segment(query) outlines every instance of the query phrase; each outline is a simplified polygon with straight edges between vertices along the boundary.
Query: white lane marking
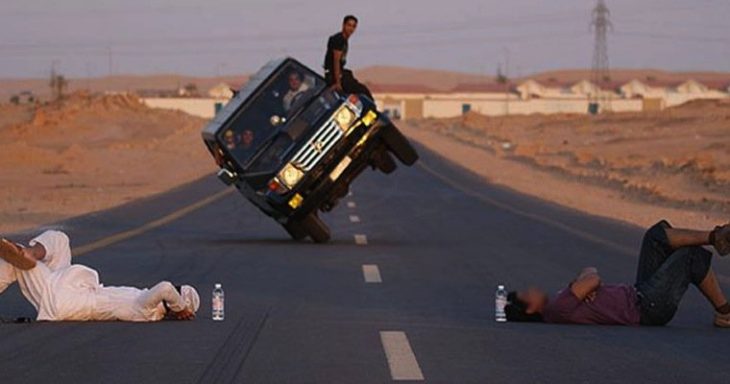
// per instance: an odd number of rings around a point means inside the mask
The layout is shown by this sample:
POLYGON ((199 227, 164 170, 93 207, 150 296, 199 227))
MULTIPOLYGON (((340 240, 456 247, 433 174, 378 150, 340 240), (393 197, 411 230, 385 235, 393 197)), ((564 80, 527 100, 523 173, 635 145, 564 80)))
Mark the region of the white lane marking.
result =
POLYGON ((355 223, 359 223, 360 221, 360 220, 359 216, 355 215, 351 215, 349 216, 350 222, 355 223))
POLYGON ((367 245, 368 243, 367 236, 363 234, 356 234, 354 235, 355 243, 358 245, 367 245))
POLYGON ((380 331, 381 340, 387 359, 391 374, 392 380, 424 380, 424 376, 408 341, 406 334, 401 331, 380 331))
POLYGON ((356 203, 351 201, 347 203, 347 207, 350 208, 354 208, 356 207, 356 203))
POLYGON ((212 195, 206 197, 201 200, 179 209, 167 215, 144 224, 139 227, 122 232, 114 234, 85 245, 73 248, 72 253, 74 257, 77 257, 134 237, 175 221, 197 210, 213 203, 234 192, 235 188, 227 188, 212 195))
POLYGON ((363 264, 362 268, 364 279, 366 283, 382 283, 382 280, 378 266, 374 264, 363 264))

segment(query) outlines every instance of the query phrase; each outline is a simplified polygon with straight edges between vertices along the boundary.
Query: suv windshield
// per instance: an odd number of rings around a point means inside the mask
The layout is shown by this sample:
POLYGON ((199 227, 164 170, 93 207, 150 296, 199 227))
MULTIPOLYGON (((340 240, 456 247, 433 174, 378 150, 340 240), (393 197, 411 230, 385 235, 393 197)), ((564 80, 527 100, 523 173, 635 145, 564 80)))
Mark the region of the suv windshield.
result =
POLYGON ((324 81, 310 70, 294 62, 289 62, 273 73, 260 90, 249 100, 244 108, 238 112, 222 135, 223 142, 236 161, 249 172, 273 172, 279 165, 281 156, 291 145, 296 137, 291 135, 284 129, 287 125, 275 121, 292 117, 315 95, 319 94, 325 87, 324 81))
MULTIPOLYGON (((311 131, 310 129, 313 125, 318 123, 320 117, 326 112, 332 110, 336 102, 336 97, 333 91, 324 91, 309 104, 303 103, 296 113, 292 114, 291 119, 287 121, 286 126, 281 129, 270 143, 262 147, 260 154, 255 154, 252 162, 249 166, 247 170, 252 173, 271 172, 278 170, 282 164, 282 160, 294 143, 299 142, 300 137, 311 131)), ((308 96, 307 100, 312 99, 308 96)))

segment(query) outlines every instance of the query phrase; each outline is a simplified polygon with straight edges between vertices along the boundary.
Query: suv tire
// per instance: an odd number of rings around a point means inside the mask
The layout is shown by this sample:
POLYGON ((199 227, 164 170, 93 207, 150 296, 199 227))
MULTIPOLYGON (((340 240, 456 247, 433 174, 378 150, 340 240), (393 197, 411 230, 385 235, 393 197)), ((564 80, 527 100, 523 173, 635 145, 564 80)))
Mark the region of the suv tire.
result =
POLYGON ((303 227, 302 224, 296 221, 289 219, 286 223, 282 225, 287 232, 291 237, 293 239, 297 241, 301 241, 309 235, 303 227))
POLYGON ((325 243, 329 241, 331 237, 330 230, 322 220, 318 217, 316 213, 311 213, 302 219, 301 224, 302 227, 309 237, 316 243, 325 243))
POLYGON ((372 163, 374 167, 386 174, 390 174, 396 170, 397 166, 396 162, 390 154, 386 146, 382 146, 381 148, 373 152, 372 157, 372 163))
POLYGON ((419 158, 418 154, 405 136, 393 125, 390 124, 382 128, 381 134, 382 140, 391 152, 404 164, 409 166, 414 164, 419 158))

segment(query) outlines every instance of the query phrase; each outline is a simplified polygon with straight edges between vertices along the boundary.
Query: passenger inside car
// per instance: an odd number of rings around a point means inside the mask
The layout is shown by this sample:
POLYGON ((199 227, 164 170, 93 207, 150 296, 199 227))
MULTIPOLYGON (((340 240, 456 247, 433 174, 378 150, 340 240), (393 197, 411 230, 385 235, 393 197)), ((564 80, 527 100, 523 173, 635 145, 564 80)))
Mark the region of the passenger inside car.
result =
POLYGON ((284 96, 282 102, 285 112, 289 112, 292 106, 295 105, 309 88, 307 84, 302 81, 302 76, 297 70, 292 70, 288 75, 288 84, 289 88, 287 92, 284 96))

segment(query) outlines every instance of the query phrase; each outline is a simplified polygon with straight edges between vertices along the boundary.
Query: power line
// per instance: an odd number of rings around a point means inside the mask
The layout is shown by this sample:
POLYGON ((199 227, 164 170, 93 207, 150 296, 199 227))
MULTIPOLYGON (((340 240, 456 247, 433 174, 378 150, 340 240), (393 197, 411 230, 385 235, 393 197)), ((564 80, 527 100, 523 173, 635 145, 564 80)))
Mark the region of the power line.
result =
MULTIPOLYGON (((254 40, 260 42, 272 42, 280 40, 289 42, 294 41, 321 39, 327 36, 331 31, 322 29, 323 30, 293 31, 285 33, 271 33, 263 34, 259 33, 245 34, 232 33, 215 35, 199 34, 193 36, 149 37, 129 40, 76 42, 72 43, 44 42, 20 43, 0 43, 0 50, 27 49, 54 47, 95 47, 111 45, 116 47, 128 45, 181 44, 200 44, 209 45, 213 41, 219 43, 227 41, 244 40, 254 40)), ((533 26, 542 23, 553 25, 561 25, 558 23, 575 20, 574 16, 558 15, 551 16, 536 16, 524 18, 472 19, 449 23, 423 24, 415 26, 396 24, 381 26, 375 26, 370 30, 358 32, 358 38, 364 38, 384 36, 432 35, 447 32, 477 32, 496 29, 503 27, 513 28, 515 24, 528 23, 533 26)))
MULTIPOLYGON (((469 37, 459 37, 436 39, 426 37, 404 41, 390 41, 375 43, 365 42, 357 44, 358 50, 378 50, 384 48, 406 48, 423 49, 426 45, 430 47, 444 45, 472 45, 476 43, 501 43, 505 42, 518 43, 533 43, 540 44, 544 43, 544 39, 570 39, 583 38, 588 35, 577 31, 572 32, 556 33, 549 34, 545 33, 527 34, 507 36, 497 36, 485 37, 476 35, 469 37)), ((278 48, 270 45, 261 47, 241 46, 233 46, 225 47, 219 46, 213 47, 196 49, 189 46, 183 49, 157 49, 151 50, 129 49, 114 49, 113 53, 114 57, 131 56, 168 56, 191 55, 242 52, 278 52, 278 48)), ((61 49, 32 52, 13 52, 2 55, 6 57, 16 56, 23 57, 42 57, 64 55, 110 56, 109 46, 105 48, 98 48, 77 50, 61 49)), ((322 51, 323 47, 319 44, 294 45, 289 50, 299 52, 322 51)), ((242 42, 233 42, 230 44, 242 44, 242 42)))
POLYGON ((715 36, 680 35, 672 34, 666 34, 651 32, 625 31, 616 31, 615 34, 620 35, 634 37, 643 37, 653 39, 677 41, 709 43, 730 44, 730 38, 719 37, 715 36))

